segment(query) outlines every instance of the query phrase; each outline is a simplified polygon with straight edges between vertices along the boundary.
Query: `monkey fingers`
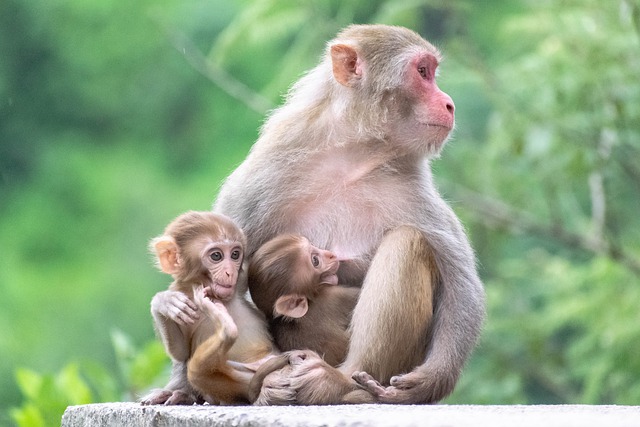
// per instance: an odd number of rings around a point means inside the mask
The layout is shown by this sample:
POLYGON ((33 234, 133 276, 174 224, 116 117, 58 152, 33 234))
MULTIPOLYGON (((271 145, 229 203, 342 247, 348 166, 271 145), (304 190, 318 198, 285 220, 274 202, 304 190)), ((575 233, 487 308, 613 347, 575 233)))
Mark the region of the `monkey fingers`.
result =
POLYGON ((194 324, 199 318, 198 309, 197 305, 182 292, 169 291, 165 301, 165 315, 175 322, 183 325, 194 324))
POLYGON ((218 300, 213 300, 205 296, 205 292, 202 292, 202 288, 198 288, 194 294, 194 298, 199 305, 201 306, 203 313, 217 324, 225 331, 227 335, 235 339, 238 334, 238 329, 236 324, 223 303, 218 300))
POLYGON ((203 295, 207 298, 212 300, 216 299, 216 296, 214 292, 211 288, 210 286, 207 286, 203 288, 201 287, 203 295))
POLYGON ((186 326, 187 325, 191 325, 195 324, 195 321, 200 317, 196 314, 191 314, 176 307, 171 307, 168 312, 168 317, 172 320, 178 324, 186 326))

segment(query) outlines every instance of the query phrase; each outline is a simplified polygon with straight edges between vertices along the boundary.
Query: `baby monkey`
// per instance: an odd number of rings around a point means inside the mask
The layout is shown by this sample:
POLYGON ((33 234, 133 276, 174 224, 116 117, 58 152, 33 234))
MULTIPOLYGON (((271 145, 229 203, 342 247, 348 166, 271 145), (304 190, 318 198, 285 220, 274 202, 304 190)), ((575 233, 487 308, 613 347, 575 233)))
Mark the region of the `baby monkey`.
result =
POLYGON ((263 316, 243 298, 244 290, 241 276, 246 240, 243 232, 228 217, 210 212, 191 211, 179 216, 168 225, 163 234, 150 242, 160 269, 174 278, 167 291, 157 293, 152 300, 151 309, 156 329, 173 363, 172 376, 165 389, 155 390, 141 400, 143 404, 191 404, 205 401, 235 403, 248 402, 248 386, 256 367, 275 353, 263 316))
POLYGON ((293 234, 285 234, 276 237, 263 245, 254 254, 249 264, 249 287, 252 299, 256 305, 267 317, 274 340, 282 351, 308 349, 318 352, 330 366, 336 366, 344 361, 349 345, 349 325, 352 313, 359 295, 359 289, 338 285, 337 271, 341 263, 333 253, 313 246, 305 237, 293 234))
MULTIPOLYGON (((155 390, 141 400, 143 404, 187 404, 207 402, 212 403, 252 403, 260 405, 279 405, 290 404, 313 405, 336 403, 365 403, 375 401, 377 396, 370 386, 356 384, 311 351, 279 354, 273 346, 263 316, 244 299, 244 281, 241 276, 246 239, 242 231, 227 217, 209 212, 192 211, 179 216, 166 229, 163 235, 153 240, 151 245, 162 271, 171 275, 174 280, 167 291, 158 292, 152 300, 151 309, 156 328, 173 362, 173 374, 165 389, 155 390)), ((338 283, 335 274, 338 264, 334 256, 323 253, 317 253, 311 264, 323 266, 319 281, 334 284, 338 283)), ((285 312, 295 316, 303 316, 306 310, 285 298, 278 306, 285 312)))

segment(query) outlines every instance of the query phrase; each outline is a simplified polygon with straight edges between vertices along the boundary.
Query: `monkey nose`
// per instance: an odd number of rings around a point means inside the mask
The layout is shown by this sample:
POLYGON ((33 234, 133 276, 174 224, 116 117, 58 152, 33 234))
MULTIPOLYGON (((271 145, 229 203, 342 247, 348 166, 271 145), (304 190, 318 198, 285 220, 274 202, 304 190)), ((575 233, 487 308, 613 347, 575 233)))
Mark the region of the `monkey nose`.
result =
POLYGON ((450 114, 453 115, 454 115, 455 109, 455 105, 451 97, 447 95, 445 101, 445 107, 450 114))
POLYGON ((446 105, 446 107, 449 112, 449 113, 454 114, 455 108, 455 106, 453 102, 447 102, 446 105))

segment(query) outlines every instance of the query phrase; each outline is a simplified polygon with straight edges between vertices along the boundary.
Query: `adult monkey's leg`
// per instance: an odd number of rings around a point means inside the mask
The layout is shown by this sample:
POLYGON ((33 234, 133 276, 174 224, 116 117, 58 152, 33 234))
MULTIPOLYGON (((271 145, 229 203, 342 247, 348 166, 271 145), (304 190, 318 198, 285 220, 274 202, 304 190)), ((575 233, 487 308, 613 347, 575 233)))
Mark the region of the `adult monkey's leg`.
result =
POLYGON ((392 376, 408 372, 422 364, 425 359, 434 307, 433 301, 437 291, 438 277, 432 251, 425 237, 418 229, 408 226, 401 226, 387 233, 384 237, 372 261, 364 281, 359 300, 355 308, 351 323, 351 338, 347 358, 340 369, 348 376, 354 371, 365 371, 384 384, 388 384, 392 376))

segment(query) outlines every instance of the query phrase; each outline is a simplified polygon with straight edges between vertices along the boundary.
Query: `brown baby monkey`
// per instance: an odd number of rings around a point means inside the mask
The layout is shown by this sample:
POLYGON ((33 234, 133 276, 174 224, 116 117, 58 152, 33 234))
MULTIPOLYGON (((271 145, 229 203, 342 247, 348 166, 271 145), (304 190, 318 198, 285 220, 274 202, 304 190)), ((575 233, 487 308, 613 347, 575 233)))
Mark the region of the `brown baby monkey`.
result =
POLYGON ((359 288, 339 286, 337 272, 341 261, 331 252, 317 248, 301 235, 285 234, 276 237, 266 243, 257 250, 249 264, 249 287, 254 303, 267 317, 272 335, 278 347, 283 351, 309 349, 318 352, 330 366, 338 366, 345 358, 349 343, 349 325, 353 309, 358 299, 359 288))
POLYGON ((152 240, 151 246, 161 270, 175 279, 166 291, 159 292, 152 298, 151 309, 156 329, 173 363, 172 377, 165 388, 153 391, 141 400, 143 404, 191 404, 205 401, 233 403, 248 402, 248 386, 255 368, 275 352, 263 316, 243 298, 244 290, 239 276, 242 271, 246 239, 242 231, 226 216, 209 212, 190 211, 179 216, 168 225, 162 235, 152 240))

